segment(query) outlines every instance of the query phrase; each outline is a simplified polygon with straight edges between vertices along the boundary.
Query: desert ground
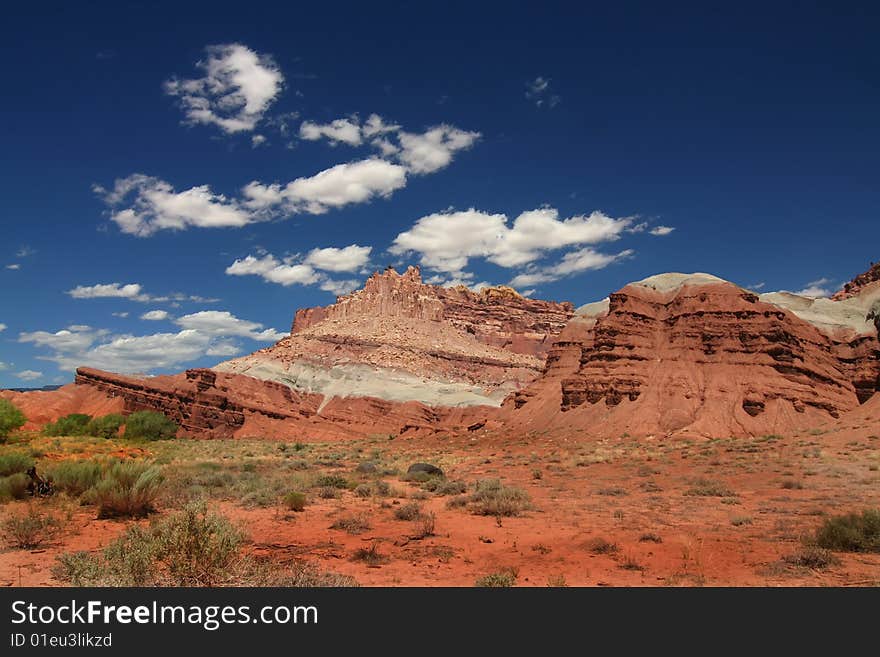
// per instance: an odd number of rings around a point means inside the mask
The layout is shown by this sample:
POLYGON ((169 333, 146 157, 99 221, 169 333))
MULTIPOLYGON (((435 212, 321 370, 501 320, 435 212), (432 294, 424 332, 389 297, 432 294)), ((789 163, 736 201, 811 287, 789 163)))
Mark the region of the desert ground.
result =
POLYGON ((880 507, 880 418, 870 415, 789 435, 746 438, 633 438, 627 435, 597 436, 584 432, 511 436, 485 432, 417 438, 381 434, 347 442, 296 442, 267 439, 130 441, 123 438, 48 437, 33 433, 19 434, 0 446, 0 458, 12 453, 29 455, 43 473, 63 461, 123 459, 152 463, 162 473, 153 515, 139 520, 99 519, 88 497, 58 492, 50 497, 8 501, 0 506, 0 519, 33 510, 57 519, 57 528, 35 547, 20 550, 8 541, 0 552, 0 586, 63 586, 53 567, 61 554, 82 551, 97 555, 134 523, 146 527, 199 498, 240 528, 246 537, 242 552, 275 573, 302 566, 340 576, 330 584, 373 586, 468 586, 491 584, 526 586, 870 586, 880 585, 880 554, 823 551, 810 545, 817 528, 830 516, 880 507), (445 477, 407 476, 407 468, 416 461, 440 466, 445 477), (291 491, 303 492, 304 509, 294 512, 284 498, 291 491))

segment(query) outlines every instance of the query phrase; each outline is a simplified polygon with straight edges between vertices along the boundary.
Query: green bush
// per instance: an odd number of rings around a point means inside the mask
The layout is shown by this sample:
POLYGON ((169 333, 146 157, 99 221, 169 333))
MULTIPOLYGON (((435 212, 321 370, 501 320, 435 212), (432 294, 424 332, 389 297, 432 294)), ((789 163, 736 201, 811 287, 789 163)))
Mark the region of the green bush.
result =
POLYGON ((56 490, 65 492, 74 497, 78 497, 94 486, 101 480, 102 468, 100 463, 90 460, 79 460, 77 461, 60 461, 49 467, 46 475, 56 490))
POLYGON ((348 487, 348 482, 346 478, 339 475, 322 475, 317 478, 314 483, 314 487, 325 488, 330 488, 343 489, 348 487))
POLYGON ((11 432, 20 428, 26 422, 26 418, 22 412, 11 402, 4 398, 0 398, 0 441, 4 440, 11 432))
POLYGON ((25 473, 15 473, 6 477, 0 477, 0 502, 3 502, 14 499, 24 499, 28 494, 28 486, 30 479, 25 473))
POLYGON ((114 414, 116 413, 92 419, 88 424, 86 428, 86 434, 107 439, 113 438, 117 436, 120 428, 125 422, 125 418, 120 414, 114 414))
POLYGON ((304 511, 306 504, 306 494, 299 492, 291 491, 284 496, 283 501, 286 507, 291 511, 300 512, 304 511))
POLYGON ((56 422, 45 425, 43 429, 44 436, 80 436, 87 435, 87 429, 92 419, 90 415, 75 413, 59 418, 56 422))
POLYGON ((876 509, 865 510, 860 514, 855 513, 829 518, 816 531, 815 542, 819 547, 831 550, 850 552, 880 552, 880 510, 876 509))
POLYGON ((150 411, 139 411, 129 415, 125 421, 125 437, 134 439, 155 440, 161 440, 174 438, 179 427, 176 423, 161 413, 150 411))
POLYGON ((0 476, 8 476, 17 473, 24 473, 34 465, 34 460, 29 456, 20 452, 12 452, 0 455, 0 476))
POLYGON ((131 461, 114 464, 106 470, 101 479, 94 488, 94 499, 98 506, 98 518, 131 517, 144 517, 155 511, 155 504, 162 481, 162 476, 157 468, 148 464, 131 461))

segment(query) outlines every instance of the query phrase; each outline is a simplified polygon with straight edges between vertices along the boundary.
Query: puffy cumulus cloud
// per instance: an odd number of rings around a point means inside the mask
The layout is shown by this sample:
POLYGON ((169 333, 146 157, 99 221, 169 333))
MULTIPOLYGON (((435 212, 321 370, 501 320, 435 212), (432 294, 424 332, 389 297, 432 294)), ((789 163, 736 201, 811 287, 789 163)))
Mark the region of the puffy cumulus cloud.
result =
POLYGON ((451 162, 456 152, 470 148, 480 137, 480 133, 465 131, 445 124, 431 128, 424 133, 399 132, 400 147, 399 158, 411 172, 418 174, 432 173, 448 166, 451 162))
POLYGON ((110 219, 117 224, 122 232, 141 237, 149 236, 162 229, 181 230, 191 227, 241 227, 256 220, 252 213, 233 199, 212 192, 209 186, 203 185, 178 192, 168 182, 143 174, 138 173, 116 180, 112 189, 108 190, 100 186, 94 186, 94 191, 101 196, 110 209, 110 219))
POLYGON ((560 219, 558 211, 552 208, 542 208, 521 213, 510 226, 505 214, 491 214, 472 209, 431 214, 419 219, 411 229, 398 235, 389 249, 392 254, 418 253, 422 265, 431 269, 460 276, 471 258, 483 258, 497 265, 508 268, 527 265, 541 258, 546 252, 570 246, 592 244, 616 240, 631 223, 631 218, 614 219, 600 212, 560 219))
POLYGON ((167 94, 179 98, 187 123, 215 125, 228 134, 253 130, 266 111, 282 90, 284 79, 281 71, 269 55, 257 53, 243 44, 234 43, 208 46, 204 58, 195 64, 202 73, 202 77, 190 79, 173 78, 164 83, 164 89, 167 94))
POLYGON ((351 204, 368 202, 376 198, 386 198, 406 185, 406 167, 377 158, 369 158, 333 166, 312 176, 298 178, 286 184, 264 184, 254 180, 242 188, 240 198, 230 198, 213 192, 205 185, 178 192, 167 182, 142 174, 136 174, 116 180, 112 190, 96 185, 93 190, 102 197, 109 209, 110 219, 125 233, 146 238, 161 230, 182 230, 192 227, 209 228, 240 227, 253 223, 301 213, 320 214, 351 204))
POLYGON ((299 256, 293 256, 280 260, 271 254, 251 255, 241 259, 237 259, 225 270, 227 275, 241 276, 254 275, 259 276, 266 281, 286 286, 295 285, 319 285, 321 289, 338 295, 346 293, 358 287, 360 282, 354 279, 334 280, 323 272, 349 272, 359 270, 368 264, 372 247, 363 247, 355 244, 342 248, 332 247, 312 250, 303 259, 299 256))
MULTIPOLYGON (((67 291, 67 295, 77 299, 114 298, 126 299, 143 303, 154 302, 158 303, 165 302, 180 302, 187 301, 199 303, 216 303, 219 299, 187 294, 176 292, 165 295, 154 295, 144 292, 141 284, 133 283, 128 284, 114 283, 105 283, 107 284, 81 285, 67 291)), ((129 313, 113 313, 114 316, 127 317, 129 313)))
POLYGON ((128 284, 113 283, 109 284, 98 284, 90 286, 78 286, 66 292, 72 297, 78 299, 107 298, 115 298, 138 299, 142 294, 142 286, 139 284, 128 284))
POLYGON ((832 280, 824 277, 817 280, 807 283, 805 287, 794 293, 798 295, 819 298, 830 297, 833 292, 829 286, 832 282, 832 280))
POLYGON ((301 140, 316 141, 326 137, 333 145, 342 143, 352 146, 359 146, 362 142, 362 133, 356 117, 352 118, 344 118, 335 120, 328 124, 319 124, 309 121, 305 121, 301 124, 299 134, 301 140))
POLYGON ((40 371, 28 370, 24 370, 15 374, 16 377, 24 381, 33 381, 41 378, 45 375, 40 371))
POLYGON ((527 81, 526 86, 525 97, 533 102, 539 108, 544 107, 553 108, 561 102, 561 97, 551 92, 550 85, 550 79, 538 75, 534 80, 527 81))
POLYGON ((160 321, 165 320, 169 318, 169 313, 164 310, 158 310, 158 309, 143 313, 140 317, 142 320, 155 321, 160 321))
POLYGON ((352 146, 359 146, 368 141, 371 145, 379 150, 383 158, 396 160, 405 166, 408 171, 415 174, 426 174, 435 172, 449 165, 458 151, 469 149, 482 135, 478 132, 466 131, 447 124, 430 127, 423 133, 408 132, 401 129, 400 125, 388 122, 377 114, 372 114, 362 123, 357 115, 335 120, 326 125, 304 120, 300 127, 300 139, 312 141, 327 139, 333 146, 342 143, 352 146))
POLYGON ((660 225, 653 228, 649 230, 649 234, 656 236, 664 236, 668 235, 676 229, 672 227, 660 225))
POLYGON ((184 329, 197 331, 205 335, 214 336, 224 336, 243 337, 259 341, 276 341, 287 335, 273 329, 264 329, 262 324, 241 319, 227 311, 202 311, 183 316, 174 321, 184 329))
POLYGON ((39 358, 57 363, 60 368, 68 371, 80 366, 88 366, 123 373, 143 373, 178 367, 183 364, 207 356, 230 356, 241 352, 235 341, 236 337, 261 342, 276 341, 286 334, 258 323, 241 319, 226 311, 201 311, 174 320, 181 330, 136 336, 127 334, 115 335, 104 329, 96 329, 86 326, 72 326, 57 332, 38 331, 20 334, 19 341, 47 349, 51 352, 39 358))
POLYGON ((316 248, 310 251, 305 259, 305 263, 322 270, 336 272, 351 272, 359 270, 368 263, 372 247, 368 246, 360 246, 355 244, 342 248, 331 247, 327 248, 316 248))
POLYGON ((6 330, 7 326, 5 323, 0 323, 0 332, 6 330))
MULTIPOLYGON (((629 249, 615 254, 603 254, 590 247, 586 247, 565 254, 559 262, 553 265, 542 267, 533 267, 511 279, 510 285, 516 288, 527 288, 533 285, 555 281, 564 277, 591 270, 601 269, 611 264, 633 256, 635 252, 629 249)), ((528 292, 533 294, 536 290, 532 289, 528 292)))

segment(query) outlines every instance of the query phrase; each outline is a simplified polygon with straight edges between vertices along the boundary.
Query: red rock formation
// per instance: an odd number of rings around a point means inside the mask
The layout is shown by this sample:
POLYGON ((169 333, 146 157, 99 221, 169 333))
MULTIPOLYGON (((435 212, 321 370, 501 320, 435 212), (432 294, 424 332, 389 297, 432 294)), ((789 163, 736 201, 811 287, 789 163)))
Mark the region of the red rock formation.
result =
POLYGON ((418 268, 411 267, 402 275, 391 269, 370 276, 363 289, 341 297, 331 306, 297 311, 291 334, 275 345, 245 357, 220 364, 214 369, 279 381, 329 396, 371 396, 399 402, 417 401, 430 405, 448 406, 489 404, 497 406, 507 393, 525 386, 539 375, 548 347, 573 313, 571 304, 529 300, 507 287, 486 288, 476 294, 464 287, 446 288, 422 283, 418 268))
POLYGON ((653 286, 650 278, 642 284, 631 284, 610 297, 609 311, 586 323, 576 318, 562 334, 549 359, 546 375, 523 392, 513 395, 505 402, 505 416, 519 428, 581 429, 605 435, 627 432, 638 435, 684 432, 718 436, 770 433, 811 426, 859 405, 855 387, 830 338, 808 323, 782 308, 759 301, 756 295, 718 279, 653 286))
POLYGON ((0 390, 0 396, 9 400, 23 412, 27 419, 24 430, 39 430, 46 424, 71 413, 82 413, 95 416, 121 412, 124 408, 121 400, 110 398, 98 390, 88 386, 80 386, 70 384, 53 391, 40 391, 18 392, 0 390))
POLYGON ((872 263, 871 267, 865 272, 857 276, 851 281, 845 284, 842 289, 835 293, 832 297, 833 300, 838 301, 859 295, 864 289, 873 283, 880 281, 880 262, 876 263, 872 263))
POLYGON ((123 413, 147 410, 161 412, 179 424, 179 434, 209 438, 254 437, 279 438, 348 438, 378 433, 399 434, 433 433, 444 427, 461 429, 486 416, 488 409, 432 409, 416 402, 396 404, 373 398, 334 399, 319 410, 324 400, 321 395, 301 393, 285 385, 235 374, 220 373, 205 369, 192 369, 177 375, 140 378, 117 375, 88 368, 78 368, 75 382, 82 389, 114 401, 123 413))

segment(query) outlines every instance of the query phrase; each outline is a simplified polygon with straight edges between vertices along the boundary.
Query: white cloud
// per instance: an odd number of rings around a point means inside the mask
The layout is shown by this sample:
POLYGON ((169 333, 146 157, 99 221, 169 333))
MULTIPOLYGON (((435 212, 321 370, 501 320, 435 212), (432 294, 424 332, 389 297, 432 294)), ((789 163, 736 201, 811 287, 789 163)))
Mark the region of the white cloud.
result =
POLYGON ((251 139, 251 144, 253 148, 256 148, 266 143, 267 143, 267 139, 264 135, 258 134, 254 134, 251 139))
POLYGON ((525 97, 534 102, 537 107, 544 107, 553 108, 561 102, 561 97, 550 92, 550 79, 539 76, 533 80, 526 82, 526 88, 525 97))
POLYGON ((259 341, 278 341, 287 334, 271 329, 264 329, 262 324, 241 319, 227 311, 202 311, 180 317, 174 322, 185 329, 195 330, 203 334, 213 336, 227 336, 244 337, 259 341))
POLYGON ((5 269, 12 270, 19 270, 21 267, 21 265, 17 263, 13 263, 13 264, 6 265, 5 269))
POLYGON ((70 371, 82 365, 122 373, 136 373, 173 368, 206 356, 230 356, 240 352, 232 338, 244 338, 260 342, 276 341, 286 334, 253 322, 241 319, 226 311, 203 311, 178 318, 175 322, 181 327, 180 331, 135 336, 131 335, 112 335, 106 329, 95 329, 85 326, 72 326, 55 333, 40 331, 19 334, 19 342, 28 343, 50 350, 51 354, 40 358, 57 363, 61 369, 70 371))
MULTIPOLYGON (((142 285, 135 283, 127 284, 110 283, 87 286, 80 285, 66 292, 75 299, 114 298, 121 298, 144 303, 151 302, 175 302, 188 301, 198 303, 215 303, 220 299, 203 297, 198 295, 189 295, 177 292, 160 296, 144 293, 142 285)), ((129 313, 112 313, 116 316, 126 317, 129 313)))
POLYGON ((177 192, 168 182, 143 174, 133 174, 128 177, 116 180, 113 189, 109 191, 99 186, 93 188, 113 210, 110 215, 111 220, 117 224, 122 232, 145 238, 162 229, 182 230, 191 226, 200 227, 240 227, 255 221, 251 212, 239 205, 236 201, 212 192, 209 186, 204 185, 177 192), (132 195, 130 205, 121 209, 115 209, 132 195))
POLYGON ((361 123, 357 115, 338 119, 324 125, 305 120, 300 127, 300 138, 309 141, 327 139, 333 146, 342 143, 352 146, 360 146, 366 141, 379 150, 383 158, 395 158, 414 174, 429 174, 444 168, 450 164, 456 152, 470 148, 482 135, 478 132, 469 132, 447 124, 430 127, 423 133, 414 133, 403 131, 400 125, 387 122, 378 114, 371 114, 365 122, 361 123))
POLYGON ((98 284, 90 286, 78 286, 66 292, 72 297, 78 299, 105 298, 120 298, 135 299, 142 295, 142 286, 139 284, 127 284, 114 283, 110 284, 98 284))
POLYGON ((352 245, 342 248, 331 247, 311 250, 302 261, 299 255, 280 260, 271 254, 250 255, 242 259, 237 259, 225 270, 227 275, 241 276, 252 275, 261 276, 265 281, 287 286, 296 284, 303 285, 319 284, 320 289, 339 295, 349 292, 360 286, 360 281, 354 279, 338 280, 331 279, 325 272, 347 272, 359 270, 368 263, 372 247, 362 247, 358 245, 352 245))
POLYGON ((21 247, 20 247, 16 253, 16 257, 21 258, 29 257, 29 256, 33 255, 38 251, 26 245, 21 247))
POLYGON ((649 231, 651 235, 658 236, 664 236, 668 235, 673 232, 676 228, 661 225, 653 228, 649 231))
POLYGON ((164 310, 153 310, 144 313, 139 317, 143 320, 154 321, 160 321, 165 320, 169 318, 169 313, 164 310))
POLYGON ((115 317, 123 318, 127 318, 129 316, 129 312, 114 312, 110 314, 115 317))
POLYGON ((334 145, 342 143, 352 146, 359 146, 362 142, 361 128, 356 117, 337 119, 328 124, 319 124, 309 121, 305 121, 300 125, 299 138, 310 141, 316 141, 326 137, 334 145))
POLYGON ((563 277, 586 271, 601 269, 615 262, 631 257, 635 252, 629 249, 615 254, 606 254, 598 252, 589 246, 572 252, 566 253, 560 261, 555 265, 543 267, 534 267, 516 276, 510 281, 510 285, 516 288, 525 287, 558 280, 563 277))
POLYGON ((355 279, 348 279, 340 280, 326 279, 321 283, 320 288, 325 291, 330 292, 338 296, 347 294, 361 287, 362 281, 355 279))
POLYGON ((304 262, 318 269, 335 272, 351 272, 359 270, 368 263, 372 247, 354 244, 343 248, 316 248, 310 251, 304 262))
POLYGON ((179 98, 188 123, 216 125, 227 134, 253 130, 282 89, 284 79, 280 69, 269 56, 259 54, 242 44, 234 43, 206 47, 206 57, 195 64, 204 73, 203 77, 192 79, 171 79, 164 84, 166 93, 179 98))
POLYGON ((7 363, 0 361, 0 371, 2 371, 7 370, 11 368, 11 365, 7 363))
POLYGON ((249 275, 258 275, 267 281, 287 286, 295 284, 308 285, 319 282, 320 278, 317 272, 310 265, 300 264, 286 264, 268 254, 260 257, 250 255, 242 259, 237 259, 224 271, 228 275, 242 276, 249 275))
POLYGON ((469 132, 444 124, 429 129, 423 134, 399 132, 401 150, 398 157, 412 173, 423 174, 431 173, 446 167, 451 163, 453 156, 456 152, 470 148, 481 136, 479 132, 469 132))
POLYGON ((110 218, 123 232, 140 237, 148 237, 160 230, 182 230, 192 227, 240 227, 256 222, 300 213, 319 214, 351 204, 368 202, 377 197, 386 198, 406 185, 406 167, 376 158, 369 158, 333 166, 309 177, 300 177, 284 185, 274 184, 268 185, 254 181, 242 187, 242 199, 228 198, 221 194, 214 194, 206 184, 177 193, 168 182, 142 174, 136 174, 116 180, 112 191, 96 185, 93 190, 101 196, 110 208, 110 218))
POLYGON ((7 325, 3 323, 0 323, 0 332, 4 331, 7 327, 7 325))
POLYGON ((41 378, 44 376, 42 372, 38 371, 30 370, 24 370, 15 374, 16 377, 22 380, 27 381, 33 381, 41 378))
POLYGON ((508 268, 526 265, 540 259, 545 252, 570 246, 592 244, 616 240, 632 221, 628 218, 614 219, 600 212, 560 220, 557 210, 549 207, 521 213, 508 227, 508 217, 503 214, 490 214, 475 210, 437 213, 420 218, 411 229, 398 235, 389 249, 391 253, 400 255, 412 252, 420 254, 421 264, 431 269, 460 276, 471 258, 484 258, 497 265, 508 268))
POLYGON ((804 288, 794 293, 798 295, 819 298, 830 297, 833 292, 827 285, 832 282, 832 280, 824 277, 817 280, 807 283, 804 288))

